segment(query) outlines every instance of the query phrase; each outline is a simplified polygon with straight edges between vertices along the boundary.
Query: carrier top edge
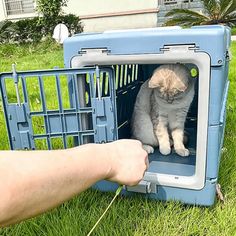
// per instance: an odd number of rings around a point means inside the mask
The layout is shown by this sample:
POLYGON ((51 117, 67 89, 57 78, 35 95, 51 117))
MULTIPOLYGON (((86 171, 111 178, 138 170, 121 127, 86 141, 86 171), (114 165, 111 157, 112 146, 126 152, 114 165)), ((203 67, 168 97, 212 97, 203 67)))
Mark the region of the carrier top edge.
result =
POLYGON ((200 49, 198 50, 209 54, 211 58, 211 66, 222 66, 224 63, 225 59, 224 57, 230 45, 230 28, 222 25, 212 25, 210 26, 196 26, 189 28, 182 28, 177 26, 171 27, 159 27, 155 28, 123 30, 106 31, 102 33, 81 33, 67 39, 64 43, 64 57, 66 66, 69 67, 71 58, 79 54, 80 51, 86 48, 107 48, 112 55, 136 54, 161 53, 161 49, 165 45, 175 45, 194 44, 200 49), (219 65, 219 61, 223 62, 219 65))
MULTIPOLYGON (((163 27, 143 28, 128 29, 118 30, 109 30, 102 32, 84 32, 77 34, 75 34, 72 38, 81 37, 81 36, 85 37, 87 36, 96 37, 100 34, 102 38, 105 35, 110 35, 109 37, 112 35, 118 35, 122 34, 123 36, 127 35, 131 35, 130 36, 138 34, 139 35, 143 33, 145 34, 152 33, 159 35, 158 34, 162 33, 161 35, 182 34, 189 34, 189 33, 202 35, 206 35, 217 34, 221 35, 225 33, 225 30, 230 29, 229 27, 221 25, 204 25, 200 26, 193 26, 190 28, 183 28, 180 26, 171 26, 163 27)), ((70 38, 69 38, 70 41, 72 39, 70 38)))

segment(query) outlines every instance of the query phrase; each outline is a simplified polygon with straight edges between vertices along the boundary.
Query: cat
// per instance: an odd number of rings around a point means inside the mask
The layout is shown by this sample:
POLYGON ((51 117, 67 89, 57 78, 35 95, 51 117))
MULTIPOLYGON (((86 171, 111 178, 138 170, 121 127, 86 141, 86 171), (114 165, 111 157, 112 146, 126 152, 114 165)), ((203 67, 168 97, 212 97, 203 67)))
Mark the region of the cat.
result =
POLYGON ((136 99, 131 123, 132 137, 141 141, 145 150, 149 153, 154 153, 154 147, 159 146, 160 154, 167 155, 171 153, 171 149, 172 141, 176 153, 179 155, 184 157, 189 156, 189 150, 184 145, 184 125, 188 111, 194 97, 194 80, 191 76, 190 71, 184 64, 166 64, 158 67, 154 72, 151 78, 142 85, 136 99))

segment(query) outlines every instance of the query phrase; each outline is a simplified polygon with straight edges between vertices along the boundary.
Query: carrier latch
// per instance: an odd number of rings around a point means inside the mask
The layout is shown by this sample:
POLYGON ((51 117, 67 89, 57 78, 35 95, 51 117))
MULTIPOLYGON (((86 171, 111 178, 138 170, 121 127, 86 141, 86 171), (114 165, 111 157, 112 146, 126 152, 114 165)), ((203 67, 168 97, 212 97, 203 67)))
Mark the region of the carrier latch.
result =
POLYGON ((160 51, 164 53, 181 52, 185 52, 194 51, 200 48, 194 44, 185 44, 183 45, 164 45, 164 47, 159 49, 161 50, 160 51))
POLYGON ((91 55, 89 56, 94 55, 100 55, 105 53, 106 54, 110 51, 106 48, 84 48, 79 51, 79 55, 91 55))
POLYGON ((8 117, 8 121, 10 125, 11 133, 10 139, 15 149, 28 149, 32 148, 32 141, 30 138, 30 134, 29 125, 30 127, 29 120, 29 113, 28 104, 21 104, 20 106, 17 104, 10 104, 8 107, 8 113, 9 113, 8 117))
POLYGON ((114 140, 114 113, 113 104, 111 98, 108 96, 102 96, 101 84, 100 77, 100 71, 98 66, 96 66, 95 74, 96 76, 97 93, 95 98, 91 98, 91 102, 93 109, 93 121, 95 132, 94 136, 94 140, 96 143, 100 143, 109 142, 114 140))
POLYGON ((143 180, 141 180, 139 184, 135 186, 129 187, 131 186, 126 186, 124 187, 126 191, 132 192, 143 193, 156 193, 157 191, 156 184, 154 184, 150 182, 143 180))
POLYGON ((232 54, 229 48, 226 52, 226 61, 231 61, 232 57, 232 54))

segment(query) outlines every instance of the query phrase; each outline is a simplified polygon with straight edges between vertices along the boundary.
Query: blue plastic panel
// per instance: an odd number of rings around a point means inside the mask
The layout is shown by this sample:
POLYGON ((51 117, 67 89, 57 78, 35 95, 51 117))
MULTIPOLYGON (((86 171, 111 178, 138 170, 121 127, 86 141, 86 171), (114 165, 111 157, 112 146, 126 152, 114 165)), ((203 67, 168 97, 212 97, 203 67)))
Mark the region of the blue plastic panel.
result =
POLYGON ((92 48, 107 48, 112 55, 116 54, 118 55, 125 54, 160 53, 160 49, 164 47, 164 45, 191 44, 195 44, 200 50, 209 54, 211 58, 211 66, 220 66, 224 64, 225 58, 225 48, 228 48, 230 43, 230 32, 227 27, 222 26, 218 26, 194 27, 187 29, 162 30, 161 27, 148 30, 145 29, 108 32, 93 34, 79 34, 71 38, 68 38, 64 43, 64 55, 66 67, 70 67, 71 59, 83 49, 92 48))
POLYGON ((17 72, 0 74, 0 86, 10 145, 11 149, 32 149, 43 148, 48 149, 73 147, 73 143, 76 139, 76 145, 83 144, 89 142, 107 142, 117 139, 116 126, 116 117, 115 94, 113 70, 110 68, 87 68, 85 69, 61 69, 42 71, 17 72), (84 81, 87 89, 78 87, 80 79, 84 81), (103 83, 107 85, 102 89, 103 83), (100 91, 101 97, 97 96, 100 91), (95 75, 98 74, 98 79, 95 75))
MULTIPOLYGON (((146 198, 169 201, 172 200, 179 201, 186 204, 209 206, 213 205, 215 201, 216 191, 216 179, 214 180, 206 180, 206 183, 204 188, 200 190, 196 190, 177 188, 162 186, 157 186, 157 190, 156 193, 146 194, 138 194, 142 197, 146 198)), ((95 188, 101 191, 116 191, 116 190, 119 186, 118 184, 106 181, 100 181, 94 185, 94 189, 95 188)), ((132 193, 125 190, 124 191, 123 189, 122 194, 128 196, 132 196, 137 195, 137 193, 132 193)))
POLYGON ((220 164, 221 150, 223 145, 226 116, 226 106, 228 94, 229 85, 229 81, 228 83, 226 83, 225 89, 223 92, 224 96, 223 97, 223 101, 221 106, 220 117, 220 124, 218 125, 209 126, 208 131, 208 140, 207 159, 207 170, 206 174, 208 178, 217 178, 218 176, 219 164, 220 164))

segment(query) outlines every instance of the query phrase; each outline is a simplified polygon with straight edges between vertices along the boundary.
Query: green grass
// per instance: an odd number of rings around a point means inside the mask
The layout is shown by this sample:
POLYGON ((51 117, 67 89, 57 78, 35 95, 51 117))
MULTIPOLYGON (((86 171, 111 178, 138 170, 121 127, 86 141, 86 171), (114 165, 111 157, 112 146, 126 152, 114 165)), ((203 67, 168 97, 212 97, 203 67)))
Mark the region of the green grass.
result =
MULTIPOLYGON (((227 106, 227 122, 224 146, 224 152, 222 158, 219 177, 219 181, 227 201, 223 204, 219 201, 212 207, 208 208, 202 207, 188 206, 175 202, 162 202, 144 199, 139 196, 131 198, 127 198, 119 196, 99 226, 97 227, 94 235, 154 235, 167 236, 171 235, 196 236, 207 235, 211 236, 226 235, 236 235, 236 126, 236 105, 235 101, 236 93, 236 42, 232 42, 232 51, 233 59, 230 66, 230 72, 229 74, 231 83, 228 103, 227 106)), ((86 235, 106 208, 114 195, 113 193, 103 193, 92 190, 88 190, 77 197, 48 213, 14 226, 0 230, 0 235, 25 235, 29 236, 34 235, 57 236, 86 235)), ((44 43, 36 46, 23 46, 19 47, 9 46, 0 46, 0 71, 11 71, 11 63, 17 63, 18 70, 39 69, 52 68, 55 66, 63 67, 63 54, 61 48, 50 43, 44 43)), ((0 149, 8 149, 5 124, 1 108, 0 117, 0 149)), ((33 105, 37 106, 36 100, 33 105)))
POLYGON ((232 35, 236 35, 236 27, 235 27, 231 29, 231 33, 232 35))

